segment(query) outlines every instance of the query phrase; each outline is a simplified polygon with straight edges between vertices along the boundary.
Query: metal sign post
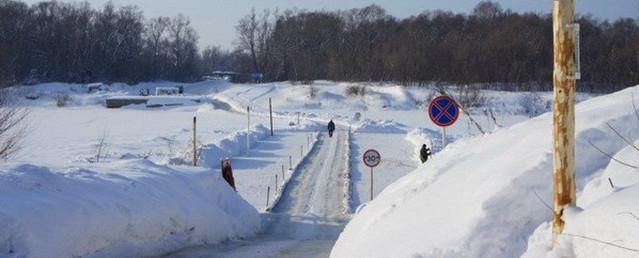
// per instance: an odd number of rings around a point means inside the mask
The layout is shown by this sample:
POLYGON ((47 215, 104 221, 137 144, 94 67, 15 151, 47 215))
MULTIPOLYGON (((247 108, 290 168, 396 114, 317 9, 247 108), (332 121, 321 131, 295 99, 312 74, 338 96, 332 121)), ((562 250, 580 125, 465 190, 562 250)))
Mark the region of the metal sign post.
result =
POLYGON ((379 165, 381 161, 381 155, 377 150, 371 149, 365 152, 363 156, 363 160, 366 166, 370 167, 370 199, 372 202, 374 194, 373 189, 374 177, 373 168, 379 165))
POLYGON ((460 114, 459 110, 459 106, 455 100, 448 96, 439 96, 432 100, 429 106, 428 111, 429 116, 432 122, 434 123, 442 129, 442 150, 446 145, 446 128, 454 124, 457 120, 460 114))

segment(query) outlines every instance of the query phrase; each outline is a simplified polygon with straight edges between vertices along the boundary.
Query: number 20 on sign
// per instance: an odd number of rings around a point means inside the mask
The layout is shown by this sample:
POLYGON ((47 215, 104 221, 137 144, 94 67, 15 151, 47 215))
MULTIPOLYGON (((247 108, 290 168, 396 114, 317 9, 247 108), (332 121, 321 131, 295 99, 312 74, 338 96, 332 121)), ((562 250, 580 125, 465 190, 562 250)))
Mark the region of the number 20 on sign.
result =
POLYGON ((379 165, 381 161, 381 155, 377 150, 371 149, 365 152, 363 156, 363 160, 366 166, 370 167, 370 200, 373 200, 373 168, 379 165))

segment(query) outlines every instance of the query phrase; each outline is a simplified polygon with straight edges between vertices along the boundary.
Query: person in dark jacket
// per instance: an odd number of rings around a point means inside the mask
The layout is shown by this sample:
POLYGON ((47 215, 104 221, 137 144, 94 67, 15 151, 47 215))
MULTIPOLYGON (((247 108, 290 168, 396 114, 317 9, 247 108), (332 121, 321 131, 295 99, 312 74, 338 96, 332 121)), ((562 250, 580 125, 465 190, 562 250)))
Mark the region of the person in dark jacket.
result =
POLYGON ((424 144, 423 145, 420 151, 420 158, 423 164, 424 163, 428 160, 428 158, 431 154, 431 149, 426 146, 428 145, 424 144))
POLYGON ((327 128, 329 133, 329 137, 332 137, 333 133, 335 129, 335 124, 331 119, 328 124, 328 127, 327 128))
POLYGON ((222 162, 222 175, 225 181, 236 191, 237 191, 234 183, 234 179, 231 165, 230 160, 227 159, 222 162))

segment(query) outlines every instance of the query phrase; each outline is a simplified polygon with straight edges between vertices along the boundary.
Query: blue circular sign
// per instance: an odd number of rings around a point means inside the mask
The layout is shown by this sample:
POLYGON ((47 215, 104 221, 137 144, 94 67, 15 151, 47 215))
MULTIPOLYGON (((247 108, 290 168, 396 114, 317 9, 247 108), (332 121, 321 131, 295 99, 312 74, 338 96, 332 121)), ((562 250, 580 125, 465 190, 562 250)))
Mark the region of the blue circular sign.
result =
POLYGON ((453 125, 457 120, 459 116, 459 107, 457 103, 451 98, 447 96, 439 96, 433 100, 429 106, 428 112, 431 120, 437 125, 441 127, 447 127, 453 125))

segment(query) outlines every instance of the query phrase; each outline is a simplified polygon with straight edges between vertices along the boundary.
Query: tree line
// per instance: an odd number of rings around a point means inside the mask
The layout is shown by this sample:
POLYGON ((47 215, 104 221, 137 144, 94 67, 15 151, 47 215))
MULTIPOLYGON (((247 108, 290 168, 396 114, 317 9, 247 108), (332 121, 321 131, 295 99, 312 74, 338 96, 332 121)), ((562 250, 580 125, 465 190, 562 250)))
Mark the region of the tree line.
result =
POLYGON ((160 17, 145 19, 141 10, 134 6, 115 7, 110 1, 100 9, 94 9, 86 2, 75 3, 49 2, 42 2, 29 6, 22 2, 10 0, 0 0, 0 86, 48 81, 74 82, 81 83, 98 81, 135 83, 140 81, 159 80, 189 81, 200 78, 206 66, 217 65, 223 51, 213 46, 200 52, 197 45, 198 35, 192 27, 188 18, 182 15, 174 17, 160 17))
MULTIPOLYGON (((96 10, 86 2, 75 3, 43 2, 29 6, 17 0, 0 0, 0 86, 48 81, 85 83, 94 81, 131 83, 154 80, 193 81, 214 70, 228 70, 247 74, 256 72, 263 73, 265 81, 286 81, 311 82, 315 80, 356 81, 383 81, 411 85, 439 83, 497 85, 503 89, 522 90, 550 89, 552 74, 552 20, 549 14, 519 13, 502 9, 498 3, 482 1, 468 14, 436 10, 401 19, 391 16, 381 7, 374 5, 356 9, 334 11, 274 10, 252 11, 237 23, 235 48, 229 51, 213 46, 198 50, 198 35, 186 16, 145 18, 141 10, 134 6, 115 7, 111 2, 96 10)), ((639 83, 639 25, 635 19, 619 19, 613 22, 599 20, 589 16, 582 16, 577 19, 581 26, 581 45, 582 77, 579 90, 608 92, 639 83)))
MULTIPOLYGON (((238 42, 237 51, 244 54, 244 58, 238 58, 238 66, 246 72, 257 71, 264 73, 267 80, 278 81, 286 80, 308 82, 319 79, 342 81, 385 81, 406 84, 429 84, 433 82, 461 84, 492 84, 516 90, 549 89, 551 85, 553 62, 552 20, 550 14, 525 13, 521 14, 502 9, 498 3, 486 1, 479 3, 469 15, 437 10, 424 12, 419 15, 401 19, 388 15, 384 9, 376 5, 343 11, 285 11, 277 14, 267 10, 260 14, 253 11, 242 19, 237 26, 238 42)), ((635 19, 619 19, 613 22, 599 20, 589 16, 580 16, 578 22, 581 26, 581 49, 582 71, 581 90, 607 92, 639 83, 639 26, 635 19)))

